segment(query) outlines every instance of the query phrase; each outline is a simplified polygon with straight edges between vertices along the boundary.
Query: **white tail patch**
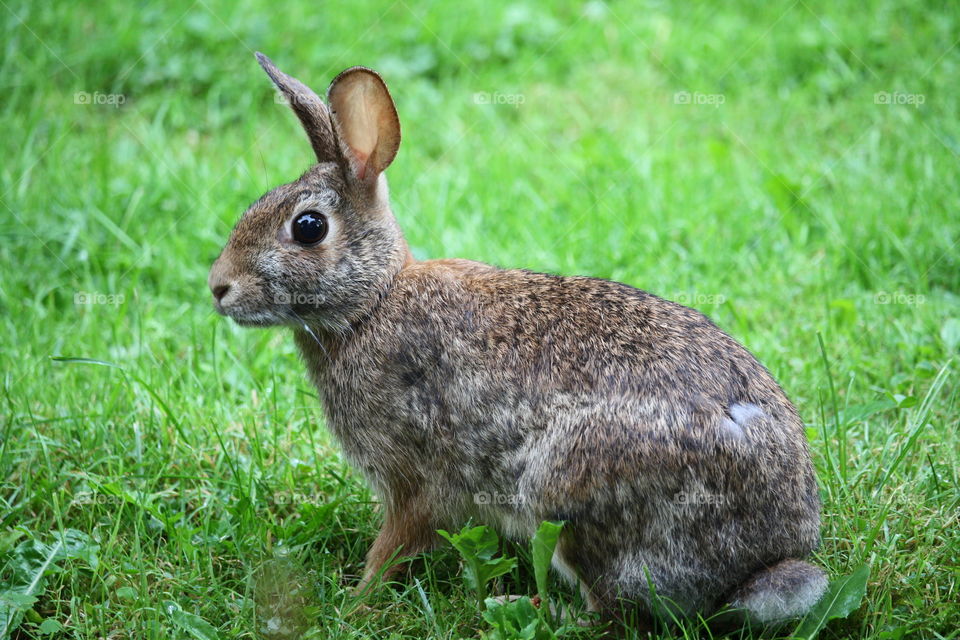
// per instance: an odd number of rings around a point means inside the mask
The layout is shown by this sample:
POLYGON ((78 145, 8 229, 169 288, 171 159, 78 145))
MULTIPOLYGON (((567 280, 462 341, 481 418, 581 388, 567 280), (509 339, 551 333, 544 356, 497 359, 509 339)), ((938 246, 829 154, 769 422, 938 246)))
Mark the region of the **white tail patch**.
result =
POLYGON ((721 429, 725 434, 736 438, 740 438, 744 437, 743 429, 734 421, 728 418, 724 417, 720 422, 721 429))
POLYGON ((822 597, 828 585, 828 581, 825 575, 809 577, 805 582, 791 590, 768 590, 751 593, 744 598, 733 603, 733 607, 746 609, 755 620, 761 623, 773 623, 799 617, 808 612, 822 597))
POLYGON ((757 405, 750 403, 737 403, 729 406, 729 413, 735 423, 741 427, 745 426, 750 422, 764 416, 763 412, 757 405))
POLYGON ((721 430, 725 435, 737 438, 743 438, 746 434, 745 429, 751 422, 764 416, 763 412, 757 405, 750 403, 735 403, 730 406, 728 410, 729 418, 725 417, 720 420, 720 426, 721 430))

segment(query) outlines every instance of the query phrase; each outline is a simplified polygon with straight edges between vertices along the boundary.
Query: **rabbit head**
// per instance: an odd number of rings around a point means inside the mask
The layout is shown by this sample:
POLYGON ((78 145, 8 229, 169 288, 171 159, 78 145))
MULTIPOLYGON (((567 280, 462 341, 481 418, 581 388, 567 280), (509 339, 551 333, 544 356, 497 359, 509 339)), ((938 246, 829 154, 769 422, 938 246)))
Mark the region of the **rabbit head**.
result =
POLYGON ((364 67, 353 67, 339 74, 330 85, 327 96, 329 107, 308 87, 277 69, 267 57, 257 52, 258 61, 302 123, 318 161, 296 181, 276 187, 251 205, 236 225, 224 249, 211 268, 208 281, 217 311, 246 326, 309 325, 327 331, 343 330, 375 304, 411 255, 390 209, 384 171, 394 158, 400 143, 399 119, 386 85, 377 73, 364 67))

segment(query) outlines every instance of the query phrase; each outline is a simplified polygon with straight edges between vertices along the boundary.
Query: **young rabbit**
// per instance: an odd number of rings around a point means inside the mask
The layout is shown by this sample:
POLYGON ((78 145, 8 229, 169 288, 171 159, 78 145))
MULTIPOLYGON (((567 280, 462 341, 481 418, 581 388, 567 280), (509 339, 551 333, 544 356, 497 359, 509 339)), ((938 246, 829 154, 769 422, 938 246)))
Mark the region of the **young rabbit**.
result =
POLYGON ((668 602, 675 612, 707 614, 728 603, 753 622, 772 623, 802 615, 820 598, 828 582, 822 570, 802 561, 818 544, 820 503, 804 429, 800 416, 767 370, 744 348, 698 312, 623 284, 586 277, 562 277, 456 259, 418 261, 412 256, 390 208, 384 171, 398 152, 401 128, 390 94, 377 72, 357 66, 333 79, 325 103, 302 83, 278 70, 264 54, 256 57, 301 121, 319 161, 297 180, 270 191, 244 212, 209 275, 216 310, 245 326, 289 326, 321 397, 328 424, 350 462, 361 471, 385 506, 384 526, 369 551, 361 589, 377 577, 397 550, 410 557, 433 546, 438 528, 458 528, 472 517, 514 537, 530 536, 544 519, 566 521, 554 560, 556 570, 580 589, 590 609, 612 615, 630 601, 648 612, 668 602))

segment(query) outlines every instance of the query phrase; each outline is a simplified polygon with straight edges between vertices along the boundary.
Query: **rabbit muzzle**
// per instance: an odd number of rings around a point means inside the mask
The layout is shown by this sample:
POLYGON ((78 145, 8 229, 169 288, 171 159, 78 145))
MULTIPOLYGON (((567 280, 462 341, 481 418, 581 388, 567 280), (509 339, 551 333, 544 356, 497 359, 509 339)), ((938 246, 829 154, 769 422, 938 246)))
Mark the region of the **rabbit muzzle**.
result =
POLYGON ((241 326, 270 326, 284 323, 286 319, 277 309, 279 300, 272 300, 262 281, 254 275, 238 273, 225 251, 212 265, 207 284, 212 292, 214 309, 221 315, 229 317, 241 326))

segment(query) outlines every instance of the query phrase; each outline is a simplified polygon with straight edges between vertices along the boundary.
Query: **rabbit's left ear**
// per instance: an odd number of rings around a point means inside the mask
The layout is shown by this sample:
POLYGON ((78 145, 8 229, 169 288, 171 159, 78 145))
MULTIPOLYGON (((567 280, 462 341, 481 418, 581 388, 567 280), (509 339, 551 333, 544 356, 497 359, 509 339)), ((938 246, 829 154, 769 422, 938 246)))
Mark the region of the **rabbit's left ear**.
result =
POLYGON ((327 96, 335 129, 341 144, 341 149, 348 165, 347 170, 353 177, 364 183, 375 184, 378 176, 386 169, 396 156, 400 143, 400 123, 394 103, 384 82, 378 73, 368 68, 358 66, 345 70, 334 79, 329 88, 327 96))
POLYGON ((318 162, 335 162, 339 160, 339 154, 335 136, 333 131, 328 108, 316 94, 297 79, 280 71, 268 57, 258 51, 255 57, 301 122, 315 152, 318 162))

